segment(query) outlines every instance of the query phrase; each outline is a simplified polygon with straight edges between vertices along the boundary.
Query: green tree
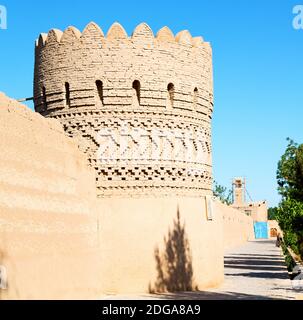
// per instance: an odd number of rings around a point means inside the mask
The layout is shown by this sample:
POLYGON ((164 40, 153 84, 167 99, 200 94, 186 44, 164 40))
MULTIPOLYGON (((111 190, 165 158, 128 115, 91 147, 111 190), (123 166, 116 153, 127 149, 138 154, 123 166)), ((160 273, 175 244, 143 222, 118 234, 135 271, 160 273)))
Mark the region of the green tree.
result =
POLYGON ((221 202, 225 204, 230 205, 232 204, 232 199, 233 191, 231 190, 229 190, 225 187, 219 184, 215 181, 214 180, 214 185, 213 192, 214 196, 218 198, 221 202))
POLYGON ((278 186, 278 190, 282 198, 281 202, 278 209, 275 213, 275 215, 284 234, 284 240, 286 245, 292 248, 295 252, 303 257, 303 145, 296 144, 292 139, 288 139, 288 145, 286 150, 278 164, 277 176, 278 186))
POLYGON ((292 140, 288 138, 288 145, 286 150, 284 154, 278 164, 277 178, 278 182, 278 190, 281 195, 284 199, 289 198, 298 200, 303 202, 303 144, 299 145, 292 140))
POLYGON ((285 244, 293 249, 297 254, 301 254, 303 257, 303 202, 292 199, 284 199, 281 203, 276 213, 276 218, 284 234, 284 238, 285 244))
POLYGON ((277 207, 272 207, 268 209, 268 219, 271 220, 276 220, 277 213, 278 209, 277 207))

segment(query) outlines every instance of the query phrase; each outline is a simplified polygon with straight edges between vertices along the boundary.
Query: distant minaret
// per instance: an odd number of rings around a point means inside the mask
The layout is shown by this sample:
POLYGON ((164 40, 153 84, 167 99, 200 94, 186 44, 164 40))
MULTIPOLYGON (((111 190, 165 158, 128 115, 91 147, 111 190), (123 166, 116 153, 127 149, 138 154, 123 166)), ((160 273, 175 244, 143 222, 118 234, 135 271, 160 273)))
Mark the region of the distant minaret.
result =
POLYGON ((245 179, 243 178, 235 178, 233 181, 233 190, 234 202, 234 206, 243 206, 243 205, 245 202, 245 179))

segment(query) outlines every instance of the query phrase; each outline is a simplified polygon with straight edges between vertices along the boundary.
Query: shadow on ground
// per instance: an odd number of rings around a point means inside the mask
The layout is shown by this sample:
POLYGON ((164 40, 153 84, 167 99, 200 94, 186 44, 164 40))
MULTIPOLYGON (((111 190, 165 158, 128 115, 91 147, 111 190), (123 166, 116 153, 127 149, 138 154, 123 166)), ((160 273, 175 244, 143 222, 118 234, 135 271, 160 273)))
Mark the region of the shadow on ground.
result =
MULTIPOLYGON (((259 283, 265 281, 272 279, 271 283, 275 283, 276 278, 279 284, 278 279, 287 279, 288 275, 282 257, 278 255, 275 249, 272 250, 268 241, 259 241, 252 244, 258 247, 256 249, 262 252, 264 245, 267 245, 264 254, 260 254, 253 252, 251 254, 239 252, 225 256, 225 276, 235 280, 236 282, 238 277, 247 278, 247 279, 256 278, 259 283)), ((198 292, 192 292, 168 294, 158 294, 154 296, 158 299, 169 300, 288 300, 288 297, 283 293, 279 295, 279 290, 284 290, 277 285, 275 292, 277 293, 273 296, 263 296, 263 292, 258 295, 250 292, 245 292, 245 288, 241 287, 238 292, 231 292, 231 290, 213 290, 198 292)), ((240 280, 240 284, 243 285, 243 280, 240 280)), ((271 285, 267 288, 272 289, 271 285)))
POLYGON ((269 300, 278 300, 276 299, 275 299, 263 296, 245 294, 228 292, 222 293, 204 291, 202 292, 188 292, 172 294, 158 294, 154 295, 157 299, 164 300, 215 300, 269 300))
MULTIPOLYGON (((276 255, 272 255, 242 254, 236 255, 229 255, 225 257, 225 270, 228 271, 224 274, 227 276, 251 277, 255 278, 274 279, 288 279, 288 274, 286 271, 283 258, 276 255), (243 270, 243 272, 235 272, 236 269, 243 270), (228 272, 229 269, 232 272, 228 272)), ((257 243, 261 245, 266 242, 260 241, 257 243)))

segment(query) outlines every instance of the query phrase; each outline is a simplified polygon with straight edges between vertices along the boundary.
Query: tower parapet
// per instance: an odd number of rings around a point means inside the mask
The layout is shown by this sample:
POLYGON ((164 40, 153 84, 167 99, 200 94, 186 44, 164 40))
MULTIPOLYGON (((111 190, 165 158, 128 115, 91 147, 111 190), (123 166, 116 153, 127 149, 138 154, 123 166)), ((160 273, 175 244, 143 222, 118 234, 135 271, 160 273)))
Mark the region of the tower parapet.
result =
POLYGON ((80 138, 80 147, 87 155, 91 166, 95 168, 98 192, 99 196, 131 194, 135 195, 152 194, 199 195, 211 193, 212 174, 211 147, 211 121, 213 109, 212 52, 209 43, 203 41, 202 37, 193 38, 188 31, 182 31, 175 37, 169 28, 163 27, 155 37, 149 26, 145 23, 139 24, 130 38, 119 23, 113 24, 106 36, 95 23, 89 23, 82 33, 74 27, 70 27, 64 32, 53 29, 47 34, 41 34, 36 43, 34 94, 36 111, 47 117, 56 118, 62 123, 68 135, 80 138))

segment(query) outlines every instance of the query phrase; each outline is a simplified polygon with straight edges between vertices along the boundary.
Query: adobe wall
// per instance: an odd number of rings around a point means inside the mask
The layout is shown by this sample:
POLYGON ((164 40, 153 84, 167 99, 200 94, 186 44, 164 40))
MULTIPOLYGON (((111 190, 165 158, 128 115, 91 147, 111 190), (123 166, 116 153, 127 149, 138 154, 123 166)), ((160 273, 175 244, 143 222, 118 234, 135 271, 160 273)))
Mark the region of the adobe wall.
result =
MULTIPOLYGON (((1 290, 1 299, 54 299, 97 298, 109 293, 144 293, 150 290, 159 290, 159 276, 157 269, 155 250, 158 246, 161 256, 166 250, 164 239, 169 240, 169 230, 173 231, 179 209, 181 225, 188 239, 188 261, 193 267, 192 289, 202 289, 219 285, 223 280, 222 218, 219 214, 214 216, 212 221, 207 219, 205 198, 128 198, 96 199, 95 185, 93 172, 87 168, 85 156, 81 154, 72 140, 66 137, 60 125, 54 120, 48 120, 1 94, 0 118, 2 123, 0 135, 0 146, 2 151, 0 155, 0 236, 1 264, 7 268, 9 290, 1 290)), ((171 245, 176 245, 180 235, 177 231, 177 238, 172 238, 171 245)))
MULTIPOLYGON (((161 197, 157 198, 137 197, 117 197, 96 199, 94 176, 93 172, 87 168, 85 156, 81 154, 72 140, 66 137, 59 124, 54 120, 48 120, 1 94, 0 99, 0 116, 2 124, 0 130, 0 219, 0 264, 7 268, 8 278, 8 290, 1 290, 1 299, 55 299, 98 298, 106 294, 125 293, 142 293, 162 290, 159 271, 160 265, 165 275, 165 266, 169 260, 167 255, 169 248, 178 247, 178 255, 186 258, 186 266, 192 265, 192 276, 183 281, 191 281, 192 288, 201 290, 220 285, 223 280, 224 272, 223 253, 226 248, 242 244, 249 238, 252 227, 251 219, 243 214, 216 201, 212 202, 212 215, 204 197, 161 197), (188 241, 186 250, 180 249, 180 240, 183 234, 188 241), (180 215, 180 229, 175 229, 178 211, 180 215), (157 256, 155 249, 160 248, 157 256)), ((178 259, 175 254, 172 259, 175 263, 178 259)))
POLYGON ((236 209, 241 211, 242 212, 247 214, 247 215, 251 216, 254 222, 268 222, 268 206, 266 201, 262 201, 264 202, 256 202, 239 204, 235 204, 231 205, 236 209))
MULTIPOLYGON (((215 213, 212 221, 207 219, 205 203, 204 199, 190 198, 171 198, 145 199, 140 198, 136 199, 98 199, 102 208, 100 215, 103 222, 100 234, 103 261, 102 268, 104 283, 104 293, 107 294, 148 292, 149 285, 155 292, 160 292, 155 285, 159 279, 155 249, 159 248, 160 256, 170 248, 180 245, 180 232, 176 232, 174 225, 179 210, 181 226, 185 225, 184 229, 188 242, 190 253, 187 260, 192 263, 193 271, 193 290, 197 286, 200 290, 218 286, 223 282, 224 275, 222 217, 220 212, 215 213), (168 239, 172 239, 171 246, 167 245, 168 239), (175 237, 169 236, 169 230, 175 237)), ((170 260, 164 259, 160 265, 165 274, 165 265, 169 260, 174 266, 179 260, 175 257, 170 260)), ((181 281, 183 275, 177 273, 178 277, 165 277, 168 282, 172 281, 176 282, 181 281)), ((178 254, 183 258, 183 249, 178 254)))
POLYGON ((95 191, 94 174, 86 165, 86 157, 79 152, 75 143, 65 135, 60 125, 54 120, 48 120, 24 106, 0 94, 0 222, 0 265, 6 266, 8 278, 8 290, 0 290, 0 299, 35 299, 96 298, 100 293, 100 285, 96 279, 101 279, 100 268, 101 259, 99 255, 98 222, 95 206, 95 191))
POLYGON ((244 244, 248 241, 255 240, 254 232, 253 219, 242 212, 229 206, 225 205, 216 200, 215 204, 216 209, 222 214, 223 220, 223 242, 224 250, 227 251, 234 247, 240 246, 244 244))
POLYGON ((109 199, 99 199, 98 202, 102 209, 100 213, 102 224, 102 230, 100 234, 103 260, 102 271, 104 281, 103 293, 108 294, 138 293, 146 292, 149 284, 153 288, 159 277, 156 261, 155 250, 158 246, 161 254, 166 251, 165 243, 169 237, 169 231, 173 232, 178 210, 180 214, 181 225, 185 224, 185 232, 187 236, 190 250, 193 269, 193 284, 202 290, 219 286, 224 280, 224 253, 233 248, 243 245, 248 241, 254 240, 253 220, 242 212, 224 204, 217 200, 212 199, 212 220, 208 217, 205 198, 172 198, 160 197, 156 199, 138 198, 131 199, 115 198, 114 201, 109 199))

